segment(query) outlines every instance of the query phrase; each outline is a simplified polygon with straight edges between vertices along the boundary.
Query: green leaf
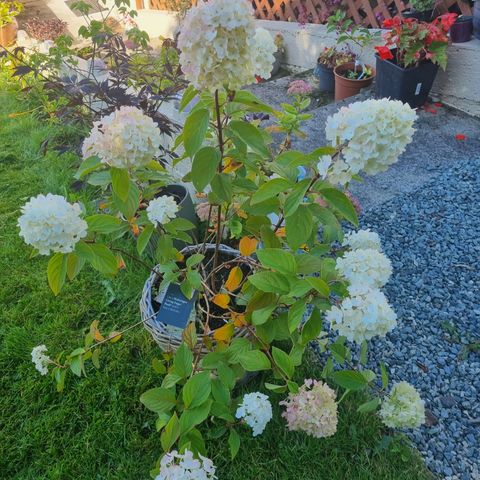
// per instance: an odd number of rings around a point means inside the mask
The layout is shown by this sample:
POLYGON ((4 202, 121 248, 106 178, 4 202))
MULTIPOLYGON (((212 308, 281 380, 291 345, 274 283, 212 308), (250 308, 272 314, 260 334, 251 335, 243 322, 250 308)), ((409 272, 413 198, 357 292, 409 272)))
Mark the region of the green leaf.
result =
POLYGON ((85 259, 78 256, 75 252, 70 252, 67 257, 67 275, 69 280, 73 280, 79 273, 83 267, 85 263, 85 259))
POLYGON ((79 179, 99 168, 105 166, 97 156, 93 156, 84 160, 75 174, 74 178, 79 179))
POLYGON ((252 324, 256 326, 259 326, 265 324, 270 318, 272 313, 275 309, 276 308, 276 304, 275 304, 253 311, 252 314, 252 324))
POLYGON ((320 272, 323 264, 322 258, 317 257, 313 255, 305 253, 295 254, 295 258, 297 265, 297 273, 308 275, 320 272))
POLYGON ((377 396, 376 398, 364 403, 358 407, 357 412, 362 413, 366 413, 370 412, 375 411, 380 404, 380 400, 377 396))
POLYGON ((277 367, 279 367, 282 372, 289 378, 293 377, 294 371, 294 366, 288 354, 282 350, 276 347, 272 347, 272 355, 275 363, 277 367))
POLYGON ((360 362, 363 366, 364 365, 367 363, 368 359, 368 342, 365 340, 364 340, 361 345, 360 352, 360 362))
POLYGON ((212 404, 212 400, 208 400, 201 405, 195 408, 185 409, 180 418, 180 429, 182 435, 188 432, 197 425, 198 425, 205 421, 209 415, 212 404))
POLYGON ((328 298, 330 293, 330 289, 328 285, 325 281, 318 277, 306 277, 306 281, 323 297, 328 298))
POLYGON ((121 229, 123 221, 117 217, 111 215, 101 214, 97 214, 85 218, 88 225, 89 232, 104 234, 110 234, 116 232, 121 229))
POLYGON ((129 220, 134 217, 139 207, 140 201, 140 191, 135 183, 131 182, 129 188, 128 193, 128 197, 126 201, 122 200, 114 191, 112 194, 113 201, 116 208, 129 220))
POLYGON ((213 379, 211 384, 212 388, 212 393, 213 397, 217 402, 225 404, 229 404, 230 400, 230 392, 229 388, 222 383, 220 379, 216 378, 213 379))
POLYGON ((195 97, 198 93, 194 86, 190 84, 185 90, 179 105, 179 112, 182 112, 190 103, 195 97))
POLYGON ((296 274, 297 270, 297 264, 292 253, 280 248, 266 248, 257 250, 257 256, 264 267, 273 269, 284 274, 296 274))
POLYGON ((311 182, 311 180, 307 178, 299 182, 291 191, 286 198, 284 208, 284 212, 286 218, 294 214, 297 210, 299 206, 304 199, 306 193, 311 182))
POLYGON ((289 380, 288 382, 287 380, 287 384, 289 392, 296 394, 299 392, 299 387, 297 383, 289 380))
POLYGON ((211 393, 211 385, 210 372, 206 371, 194 375, 187 381, 182 391, 183 400, 186 408, 193 408, 197 407, 205 402, 211 393))
POLYGON ((279 178, 275 178, 261 185, 258 189, 253 195, 250 200, 251 205, 257 204, 272 198, 291 187, 291 183, 285 179, 279 178))
POLYGON ((248 111, 258 111, 272 113, 274 112, 274 109, 268 105, 264 103, 257 97, 254 94, 247 90, 237 90, 234 97, 233 102, 240 103, 249 107, 248 111))
POLYGON ((140 397, 140 402, 148 409, 156 413, 166 413, 170 411, 176 404, 176 400, 175 393, 168 389, 164 388, 153 388, 143 393, 140 397))
POLYGON ((90 263, 93 268, 106 275, 113 275, 117 273, 118 269, 117 259, 110 249, 106 245, 93 243, 86 243, 81 241, 76 244, 76 253, 90 263))
POLYGON ((327 201, 330 205, 334 208, 347 220, 354 225, 358 227, 358 217, 356 212, 349 198, 345 194, 334 188, 329 188, 325 189, 321 189, 320 193, 327 201))
POLYGON ((295 251, 302 245, 308 241, 312 233, 313 227, 313 220, 312 215, 306 207, 300 206, 295 213, 286 218, 286 233, 288 245, 295 251))
POLYGON ((337 384, 343 388, 355 391, 361 390, 365 388, 368 384, 368 383, 364 376, 360 372, 352 370, 347 370, 343 371, 337 371, 332 374, 332 377, 337 384))
POLYGON ((175 354, 173 362, 173 368, 174 372, 182 378, 186 378, 190 376, 193 370, 193 354, 184 343, 182 343, 175 354))
POLYGON ((287 386, 285 385, 278 385, 269 383, 265 383, 265 388, 276 393, 282 393, 286 392, 287 388, 287 386))
MULTIPOLYGON (((231 343, 227 350, 228 359, 231 364, 234 364, 239 362, 240 355, 250 350, 252 345, 248 339, 244 338, 235 338, 231 343)), ((219 369, 219 373, 221 380, 222 378, 219 369)), ((227 386, 229 384, 225 383, 227 386)))
POLYGON ((320 334, 322 330, 322 317, 319 310, 315 307, 309 319, 305 324, 302 330, 302 343, 305 344, 317 338, 320 334))
POLYGON ((137 251, 139 255, 142 255, 150 240, 152 235, 156 228, 152 225, 147 225, 140 234, 137 239, 137 251))
POLYGON ((387 369, 383 361, 381 363, 380 361, 381 376, 383 390, 384 388, 385 390, 388 386, 389 381, 389 377, 387 369))
POLYGON ((267 271, 254 274, 248 277, 249 282, 255 286, 258 289, 264 292, 277 293, 288 293, 290 289, 290 285, 287 278, 280 273, 272 272, 265 272, 267 271))
POLYGON ((184 146, 187 154, 192 158, 200 148, 205 138, 208 129, 210 113, 208 109, 199 109, 193 111, 186 119, 183 131, 184 146))
POLYGON ((111 172, 112 186, 114 192, 123 202, 127 202, 130 185, 130 180, 128 170, 125 169, 111 168, 111 172))
POLYGON ((262 352, 258 350, 252 350, 243 353, 239 355, 239 361, 242 367, 247 371, 252 371, 269 370, 271 367, 270 361, 266 355, 262 352))
POLYGON ((66 279, 67 269, 67 256, 62 253, 55 253, 50 259, 48 263, 47 270, 47 275, 49 286, 56 297, 59 294, 64 284, 66 279))
POLYGON ((288 315, 288 324, 290 333, 296 330, 300 324, 302 320, 306 310, 306 299, 299 299, 289 308, 288 315))
POLYGON ((231 457, 232 461, 236 456, 238 453, 240 446, 240 441, 241 443, 240 437, 236 431, 232 428, 231 427, 228 442, 230 449, 231 457))
POLYGON ((200 192, 204 190, 207 185, 211 182, 214 177, 221 159, 220 152, 215 148, 210 146, 206 146, 197 151, 194 157, 191 169, 192 175, 192 181, 196 189, 200 192))
POLYGON ((180 426, 178 417, 175 411, 171 418, 165 427, 161 435, 161 443, 162 447, 165 452, 169 451, 174 444, 177 440, 180 434, 180 426))
POLYGON ((228 203, 231 202, 233 191, 232 185, 232 181, 230 176, 226 174, 218 174, 217 172, 211 182, 211 187, 214 194, 220 199, 228 203))
POLYGON ((229 125, 230 130, 235 134, 256 153, 260 155, 265 158, 269 156, 269 151, 265 144, 264 139, 259 129, 252 124, 245 121, 239 120, 233 120, 229 125))

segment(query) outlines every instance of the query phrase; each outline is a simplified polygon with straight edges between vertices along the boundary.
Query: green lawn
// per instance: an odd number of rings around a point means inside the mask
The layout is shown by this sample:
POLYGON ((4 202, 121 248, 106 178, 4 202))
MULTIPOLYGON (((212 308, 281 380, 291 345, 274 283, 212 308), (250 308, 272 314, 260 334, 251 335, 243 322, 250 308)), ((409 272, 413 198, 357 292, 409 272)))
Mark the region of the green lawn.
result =
MULTIPOLYGON (((30 360, 31 347, 45 343, 51 352, 70 351, 80 344, 91 322, 98 319, 105 332, 121 329, 137 321, 139 296, 147 271, 129 263, 116 280, 106 280, 86 269, 74 283, 68 284, 57 298, 49 291, 46 280, 46 257, 29 258, 30 251, 19 238, 16 225, 20 206, 32 195, 50 192, 66 195, 78 158, 73 154, 59 154, 52 148, 59 144, 76 145, 78 132, 72 129, 50 126, 27 113, 10 119, 8 114, 26 111, 31 105, 21 101, 16 91, 0 81, 0 299, 2 303, 0 327, 0 480, 131 480, 146 479, 160 452, 160 442, 154 426, 154 415, 145 410, 138 400, 141 392, 159 384, 149 365, 160 352, 145 330, 129 332, 128 337, 102 351, 102 369, 96 371, 90 365, 87 378, 79 380, 68 375, 64 394, 57 394, 51 378, 39 376, 30 360)), ((246 438, 237 460, 230 462, 225 438, 210 443, 210 456, 218 466, 218 475, 221 480, 293 479, 310 480, 389 480, 421 480, 431 478, 415 451, 397 442, 378 452, 376 448, 383 435, 379 421, 372 415, 358 416, 353 402, 346 401, 341 405, 339 430, 335 436, 326 440, 316 440, 301 434, 292 434, 286 430, 277 410, 264 435, 256 439, 246 438)), ((305 375, 314 377, 319 374, 317 366, 311 365, 305 375)), ((68 196, 70 200, 86 198, 86 192, 68 196)))

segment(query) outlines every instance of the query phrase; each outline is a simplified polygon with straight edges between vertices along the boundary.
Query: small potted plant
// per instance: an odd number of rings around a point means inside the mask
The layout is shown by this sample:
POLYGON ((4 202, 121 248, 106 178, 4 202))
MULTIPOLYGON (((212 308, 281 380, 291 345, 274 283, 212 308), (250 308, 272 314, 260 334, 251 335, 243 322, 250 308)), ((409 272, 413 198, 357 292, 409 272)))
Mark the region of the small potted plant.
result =
POLYGON ((385 97, 402 100, 414 108, 423 105, 427 99, 440 65, 445 70, 447 62, 448 31, 456 18, 457 14, 447 14, 435 19, 432 23, 420 22, 414 19, 404 19, 400 17, 385 20, 382 27, 390 29, 383 34, 385 45, 376 47, 377 69, 376 92, 378 98, 385 97))
POLYGON ((276 52, 274 53, 275 61, 272 68, 271 75, 272 76, 276 75, 279 71, 282 63, 284 59, 286 51, 284 43, 284 39, 283 34, 279 33, 274 37, 274 42, 277 48, 276 52))
POLYGON ((411 8, 403 10, 401 13, 404 18, 413 18, 418 20, 427 22, 432 21, 435 17, 435 10, 436 0, 411 0, 410 2, 411 8))
POLYGON ((14 43, 18 29, 18 25, 15 18, 17 16, 22 12, 24 7, 22 3, 16 1, 10 2, 2 2, 0 4, 0 47, 7 47, 14 43))
POLYGON ((365 48, 374 42, 379 33, 370 31, 369 29, 360 25, 355 25, 352 20, 346 17, 346 11, 339 10, 333 15, 328 18, 327 32, 331 32, 336 31, 338 35, 337 44, 346 44, 350 51, 352 43, 361 51, 356 60, 337 65, 334 69, 335 83, 335 100, 338 101, 356 95, 364 88, 369 86, 372 82, 375 75, 375 71, 373 67, 365 64, 359 60, 361 58, 365 48))
POLYGON ((317 65, 314 71, 315 76, 319 79, 321 92, 334 92, 335 88, 335 82, 334 69, 336 66, 351 62, 354 62, 356 57, 354 53, 346 49, 341 51, 334 46, 331 47, 325 47, 323 51, 320 54, 317 61, 317 65))

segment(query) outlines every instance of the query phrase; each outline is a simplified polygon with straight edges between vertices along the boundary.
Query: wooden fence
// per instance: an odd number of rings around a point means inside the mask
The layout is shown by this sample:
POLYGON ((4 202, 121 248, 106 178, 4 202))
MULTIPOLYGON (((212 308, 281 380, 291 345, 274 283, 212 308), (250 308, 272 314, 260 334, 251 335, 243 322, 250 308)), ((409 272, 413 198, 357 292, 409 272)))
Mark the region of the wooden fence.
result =
MULTIPOLYGON (((328 17, 338 6, 336 0, 251 0, 257 18, 267 20, 287 21, 305 23, 314 23, 318 24, 325 23, 328 17)), ((410 5, 402 0, 343 0, 343 5, 346 9, 349 17, 353 19, 355 23, 364 25, 371 28, 377 28, 381 26, 382 21, 398 14, 410 5)), ((449 11, 471 15, 471 8, 468 0, 438 0, 436 9, 438 13, 445 13, 449 11)), ((183 0, 137 0, 137 8, 143 8, 144 3, 148 2, 151 9, 163 10, 171 8, 171 5, 183 0)))

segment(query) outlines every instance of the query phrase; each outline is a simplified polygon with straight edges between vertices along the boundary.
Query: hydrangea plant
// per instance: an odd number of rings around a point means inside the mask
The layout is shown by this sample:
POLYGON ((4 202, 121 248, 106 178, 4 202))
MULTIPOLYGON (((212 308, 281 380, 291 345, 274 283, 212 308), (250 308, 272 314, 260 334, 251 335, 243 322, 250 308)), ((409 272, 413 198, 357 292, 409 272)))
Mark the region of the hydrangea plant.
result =
MULTIPOLYGON (((172 283, 178 284, 184 296, 195 301, 196 315, 183 331, 181 346, 165 353, 154 365, 162 376, 161 383, 142 394, 140 401, 155 414, 163 452, 152 474, 158 479, 185 478, 216 478, 200 426, 216 425, 216 436, 226 438, 233 458, 241 447, 241 435, 262 435, 272 417, 272 401, 280 394, 287 427, 320 438, 335 434, 338 418, 338 405, 350 392, 368 390, 372 398, 358 407, 360 413, 378 410, 388 385, 388 374, 382 363, 379 373, 367 367, 368 339, 385 335, 395 326, 396 316, 381 289, 391 276, 392 266, 382 250, 378 234, 365 230, 343 235, 343 223, 358 227, 357 212, 344 190, 361 172, 376 174, 395 162, 412 138, 415 113, 408 105, 385 99, 352 104, 327 120, 328 145, 306 153, 291 149, 291 142, 273 143, 271 131, 293 136, 299 129, 301 113, 286 103, 283 111, 275 111, 248 91, 236 89, 251 81, 264 65, 256 62, 257 45, 248 1, 209 0, 208 4, 201 3, 187 14, 185 29, 180 36, 185 73, 191 84, 185 91, 179 108, 191 107, 176 145, 180 158, 191 159, 192 169, 185 179, 206 199, 201 216, 207 225, 194 253, 181 254, 173 241, 196 242, 188 233, 193 225, 177 215, 176 201, 158 192, 168 181, 168 170, 152 159, 161 141, 149 122, 134 110, 116 112, 95 126, 83 149, 85 157, 77 175, 104 189, 96 213, 83 216, 79 209, 63 199, 49 217, 43 214, 41 202, 30 201, 19 221, 24 238, 41 238, 42 253, 55 252, 48 265, 48 281, 57 295, 67 278, 72 280, 87 262, 105 274, 114 274, 123 260, 116 245, 121 237, 135 238, 139 261, 163 276, 160 288, 172 283), (310 342, 317 342, 325 357, 322 379, 297 380, 295 373, 310 342), (236 395, 236 384, 247 372, 270 372, 261 392, 250 392, 240 399, 236 395), (248 120, 254 112, 266 112, 277 122, 263 129, 257 122, 248 120), (226 259, 219 252, 223 241, 238 248, 238 256, 226 259), (297 178, 300 165, 309 171, 307 178, 297 178), (205 244, 214 243, 214 253, 208 257, 205 244), (64 212, 75 219, 67 227, 64 212), (359 358, 354 363, 350 343, 359 358), (26 220, 34 218, 33 228, 26 220)), ((104 338, 94 321, 83 345, 65 357, 48 358, 45 345, 36 348, 31 356, 41 374, 50 368, 60 390, 68 370, 79 376, 86 374, 86 360, 98 367, 98 351, 103 344, 120 339, 120 331, 104 338)), ((394 387, 379 413, 388 426, 417 426, 420 422, 423 405, 407 387, 394 387), (415 408, 409 408, 409 399, 415 397, 415 408)))

